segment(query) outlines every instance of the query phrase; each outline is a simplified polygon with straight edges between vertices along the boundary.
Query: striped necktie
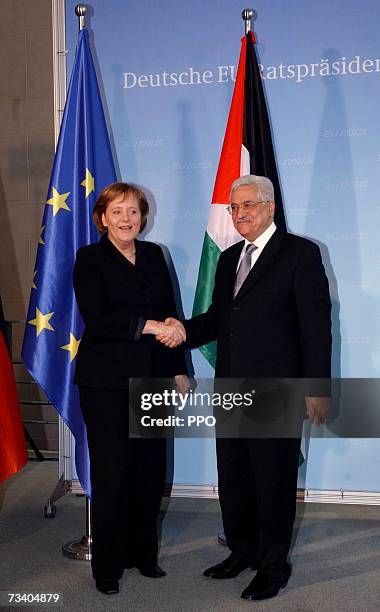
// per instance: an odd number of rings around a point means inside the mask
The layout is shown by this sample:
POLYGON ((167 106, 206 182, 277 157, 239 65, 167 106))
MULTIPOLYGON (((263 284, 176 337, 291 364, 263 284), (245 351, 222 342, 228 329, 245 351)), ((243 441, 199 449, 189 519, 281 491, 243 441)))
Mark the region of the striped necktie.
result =
POLYGON ((252 243, 247 246, 245 253, 240 263, 237 273, 235 281, 234 290, 234 296, 235 298, 244 282, 251 269, 251 256, 252 252, 258 248, 255 244, 252 243))

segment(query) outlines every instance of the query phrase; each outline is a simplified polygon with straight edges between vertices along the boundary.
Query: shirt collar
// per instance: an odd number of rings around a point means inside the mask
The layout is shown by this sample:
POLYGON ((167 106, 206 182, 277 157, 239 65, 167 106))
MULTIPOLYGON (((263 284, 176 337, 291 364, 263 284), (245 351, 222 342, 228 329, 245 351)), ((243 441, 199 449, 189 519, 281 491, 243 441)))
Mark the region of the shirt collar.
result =
POLYGON ((272 222, 270 226, 259 236, 253 241, 255 242, 251 242, 246 239, 245 238, 244 250, 243 248, 244 252, 248 245, 253 244, 258 248, 256 249, 263 249, 272 236, 275 232, 277 228, 274 222, 272 222))

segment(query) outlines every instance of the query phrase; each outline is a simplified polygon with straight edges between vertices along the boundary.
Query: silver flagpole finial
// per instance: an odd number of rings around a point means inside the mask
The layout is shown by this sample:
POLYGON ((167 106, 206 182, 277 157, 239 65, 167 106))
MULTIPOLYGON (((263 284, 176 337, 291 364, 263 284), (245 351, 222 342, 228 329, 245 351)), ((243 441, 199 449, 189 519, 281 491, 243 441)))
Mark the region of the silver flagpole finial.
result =
POLYGON ((248 33, 251 29, 251 20, 254 14, 254 13, 253 9, 247 8, 242 11, 242 18, 245 22, 245 34, 249 34, 248 33))
POLYGON ((87 10, 86 6, 82 4, 78 4, 75 8, 75 14, 78 16, 79 20, 79 30, 83 30, 85 26, 85 14, 87 10))

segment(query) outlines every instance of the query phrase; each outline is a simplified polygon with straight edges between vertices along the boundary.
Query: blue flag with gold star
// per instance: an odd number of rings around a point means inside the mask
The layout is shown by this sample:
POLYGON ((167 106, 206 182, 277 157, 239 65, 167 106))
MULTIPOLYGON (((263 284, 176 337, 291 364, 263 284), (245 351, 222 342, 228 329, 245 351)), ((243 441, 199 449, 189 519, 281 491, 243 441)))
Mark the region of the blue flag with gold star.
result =
POLYGON ((89 44, 88 30, 84 29, 79 34, 74 64, 58 141, 43 218, 30 299, 22 352, 22 356, 26 366, 73 433, 75 440, 75 457, 77 474, 83 489, 90 495, 89 464, 86 431, 80 407, 78 389, 73 383, 75 360, 84 325, 75 302, 72 279, 76 252, 79 247, 98 241, 98 234, 92 220, 92 210, 98 194, 107 184, 117 181, 102 104, 89 44))

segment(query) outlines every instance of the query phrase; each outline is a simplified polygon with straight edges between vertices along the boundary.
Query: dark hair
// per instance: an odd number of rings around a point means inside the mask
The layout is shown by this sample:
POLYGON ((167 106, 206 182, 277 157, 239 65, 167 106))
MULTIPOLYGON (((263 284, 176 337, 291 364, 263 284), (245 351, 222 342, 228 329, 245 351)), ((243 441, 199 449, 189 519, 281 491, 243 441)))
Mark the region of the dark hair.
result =
POLYGON ((145 228, 149 211, 149 206, 144 192, 138 187, 131 184, 120 182, 116 182, 104 188, 99 195, 93 210, 93 220, 95 225, 100 233, 104 233, 108 230, 103 224, 102 217, 111 201, 120 195, 128 196, 130 195, 135 196, 138 202, 142 218, 139 232, 141 233, 145 228))

